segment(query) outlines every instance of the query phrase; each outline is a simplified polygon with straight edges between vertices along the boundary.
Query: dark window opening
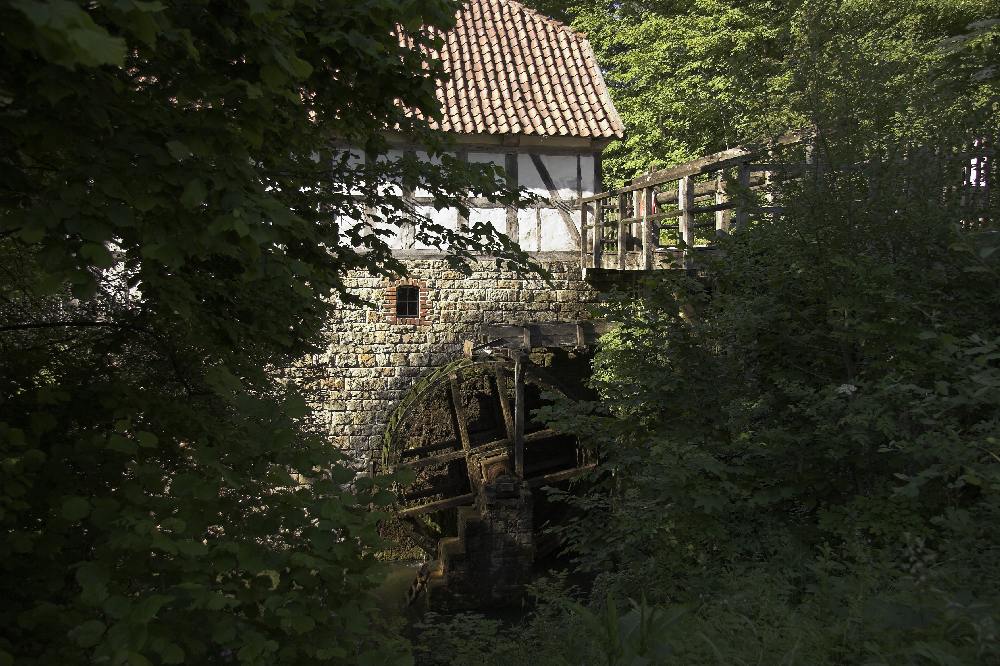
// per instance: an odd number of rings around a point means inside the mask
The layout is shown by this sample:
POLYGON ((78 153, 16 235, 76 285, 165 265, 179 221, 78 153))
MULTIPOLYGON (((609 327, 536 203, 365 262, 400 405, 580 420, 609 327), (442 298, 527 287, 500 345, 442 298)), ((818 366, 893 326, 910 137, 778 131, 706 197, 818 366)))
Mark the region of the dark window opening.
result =
POLYGON ((419 317, 419 288, 415 286, 400 286, 396 288, 396 316, 399 318, 415 318, 419 317))

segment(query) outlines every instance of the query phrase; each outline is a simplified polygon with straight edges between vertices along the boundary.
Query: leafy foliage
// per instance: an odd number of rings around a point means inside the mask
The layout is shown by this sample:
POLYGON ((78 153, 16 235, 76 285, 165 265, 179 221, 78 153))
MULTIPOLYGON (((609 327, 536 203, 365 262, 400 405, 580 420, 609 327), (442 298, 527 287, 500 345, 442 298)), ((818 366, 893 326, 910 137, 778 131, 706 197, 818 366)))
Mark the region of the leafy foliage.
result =
POLYGON ((423 55, 436 44, 431 28, 447 28, 453 20, 454 2, 293 2, 254 0, 245 4, 139 1, 8 0, 0 6, 0 336, 0 664, 105 663, 393 663, 406 657, 391 637, 380 636, 368 591, 381 574, 367 550, 378 545, 375 523, 390 496, 370 482, 347 487, 355 473, 309 426, 304 401, 274 377, 280 369, 313 349, 351 269, 388 276, 401 270, 383 239, 388 228, 413 223, 421 240, 449 244, 458 265, 472 253, 490 253, 523 266, 524 255, 482 224, 459 234, 416 217, 392 183, 428 189, 442 206, 460 206, 467 193, 509 203, 514 197, 491 167, 470 167, 443 156, 437 166, 410 158, 357 166, 336 144, 383 152, 393 131, 437 154, 444 148, 419 119, 437 114, 433 78, 441 73, 423 55))
MULTIPOLYGON (((802 77, 824 52, 840 59, 839 66, 898 68, 897 83, 905 82, 919 55, 904 51, 915 43, 945 35, 959 35, 970 22, 989 16, 988 2, 941 1, 923 2, 846 2, 841 10, 826 1, 770 0, 755 3, 738 0, 633 0, 617 3, 600 0, 533 0, 532 5, 588 34, 627 130, 625 140, 610 145, 604 155, 604 171, 607 185, 618 185, 640 173, 811 125, 817 101, 803 98, 808 86, 802 77), (873 15, 881 22, 878 31, 861 24, 873 15), (808 50, 802 40, 814 40, 808 50)), ((812 71, 812 79, 858 86, 837 99, 858 101, 864 92, 881 99, 890 92, 910 96, 911 89, 881 87, 886 77, 864 78, 858 71, 812 71)), ((979 42, 980 56, 991 48, 989 39, 979 42)), ((843 123, 849 122, 852 111, 841 107, 843 123)), ((993 25, 982 25, 979 32, 989 33, 993 25)))
MULTIPOLYGON (((672 276, 649 280, 639 297, 621 294, 604 314, 621 325, 604 341, 595 363, 594 385, 602 399, 592 405, 563 402, 545 410, 550 426, 577 434, 595 448, 603 460, 594 493, 558 496, 580 508, 581 519, 557 528, 579 566, 598 573, 592 608, 601 608, 607 590, 616 598, 645 596, 656 607, 689 609, 665 635, 676 663, 991 663, 1000 658, 996 520, 1000 506, 998 243, 996 192, 961 193, 973 154, 997 133, 995 6, 987 4, 818 2, 792 4, 575 4, 578 27, 599 14, 631 17, 622 31, 600 22, 591 39, 613 34, 618 49, 604 55, 625 118, 667 162, 721 146, 710 141, 728 136, 761 139, 777 125, 797 119, 819 131, 810 167, 803 177, 777 182, 771 190, 782 216, 761 216, 726 240, 709 280, 672 276), (746 57, 758 60, 721 95, 711 95, 724 49, 704 51, 686 62, 673 55, 648 68, 640 53, 671 52, 681 44, 718 45, 734 18, 760 11, 746 57), (736 129, 730 136, 719 123, 685 124, 686 108, 701 122, 703 98, 717 99, 736 129), (628 39, 635 26, 667 26, 690 37, 628 39), (683 99, 676 112, 646 126, 628 110, 656 113, 683 99), (674 151, 656 137, 660 131, 683 148, 674 151)), ((626 145, 615 168, 626 178, 651 157, 626 145)), ((569 626, 559 640, 600 635, 568 614, 569 626)))

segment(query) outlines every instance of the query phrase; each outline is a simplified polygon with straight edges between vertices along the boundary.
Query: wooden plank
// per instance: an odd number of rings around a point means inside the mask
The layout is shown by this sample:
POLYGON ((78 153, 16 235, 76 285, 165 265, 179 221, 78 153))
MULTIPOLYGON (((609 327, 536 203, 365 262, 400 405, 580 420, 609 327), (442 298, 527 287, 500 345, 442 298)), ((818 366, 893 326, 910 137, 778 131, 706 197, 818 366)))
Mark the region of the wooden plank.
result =
POLYGON ((472 504, 475 496, 471 493, 461 495, 432 502, 401 510, 398 514, 403 517, 409 517, 457 507, 472 504))
POLYGON ((748 217, 745 199, 750 187, 750 166, 748 162, 743 162, 737 166, 737 183, 740 189, 741 204, 736 207, 735 211, 734 230, 740 229, 747 223, 748 217))
POLYGON ((654 195, 654 191, 652 187, 647 187, 642 190, 643 198, 643 213, 641 237, 642 239, 642 250, 643 254, 642 265, 643 270, 651 270, 653 266, 653 249, 658 243, 658 234, 654 229, 655 224, 652 218, 653 214, 654 195))
POLYGON ((684 261, 686 267, 689 264, 690 256, 689 248, 694 247, 693 218, 693 213, 690 211, 693 206, 693 192, 691 176, 683 176, 678 181, 678 199, 680 212, 679 221, 679 231, 681 239, 685 245, 684 254, 685 259, 684 261))
POLYGON ((506 378, 503 375, 502 371, 499 367, 495 369, 495 378, 498 394, 498 400, 500 405, 508 439, 513 440, 514 436, 514 416, 508 399, 506 378))
POLYGON ((452 400, 452 406, 458 429, 458 434, 461 442, 470 484, 474 492, 478 490, 479 482, 477 471, 474 467, 470 456, 471 450, 471 441, 468 428, 468 421, 461 398, 460 386, 457 375, 452 375, 449 382, 452 400))
POLYGON ((620 265, 624 263, 624 258, 627 251, 628 233, 628 221, 626 212, 627 208, 627 200, 630 195, 626 194, 622 194, 619 198, 618 204, 619 208, 618 236, 617 241, 617 253, 620 265))
POLYGON ((524 386, 524 357, 520 354, 515 357, 514 375, 515 389, 514 443, 513 441, 515 474, 519 481, 524 479, 524 451, 525 437, 524 433, 526 404, 524 386))
MULTIPOLYGON (((599 337, 608 331, 614 325, 605 321, 581 321, 579 322, 560 322, 529 324, 532 346, 570 348, 578 346, 577 326, 582 327, 586 345, 595 344, 599 337)), ((522 349, 524 342, 524 326, 515 326, 485 325, 480 327, 479 334, 484 338, 493 341, 492 347, 522 349)))
POLYGON ((533 488, 569 480, 585 473, 597 467, 596 463, 592 463, 587 465, 582 466, 548 474, 527 480, 528 486, 533 488))
MULTIPOLYGON (((710 182, 699 182, 694 185, 694 195, 696 199, 708 196, 714 194, 716 185, 714 180, 710 182)), ((666 191, 657 192, 655 197, 657 204, 677 203, 677 192, 675 187, 670 190, 666 191)))
POLYGON ((729 228, 729 210, 736 206, 728 201, 727 193, 725 189, 726 185, 723 172, 720 172, 715 181, 715 200, 717 208, 715 214, 715 227, 717 232, 728 232, 729 228), (722 205, 726 205, 725 209, 722 205))
MULTIPOLYGON (((737 166, 753 156, 755 152, 745 148, 737 147, 694 159, 663 170, 655 171, 633 180, 625 187, 597 194, 578 200, 578 204, 609 197, 618 196, 650 186, 660 185, 687 176, 692 176, 737 166)), ((768 145, 791 145, 801 142, 806 135, 801 131, 791 131, 772 141, 768 145)))
POLYGON ((593 265, 595 268, 601 266, 601 258, 603 250, 604 208, 603 203, 599 202, 595 205, 595 211, 594 232, 592 242, 592 251, 593 265))
POLYGON ((706 213, 716 213, 735 208, 735 204, 730 202, 725 202, 707 206, 694 206, 687 210, 690 214, 706 213))
POLYGON ((733 148, 709 155, 662 170, 654 172, 642 177, 635 179, 629 187, 622 189, 627 190, 658 184, 715 170, 729 166, 736 160, 740 160, 753 153, 743 148, 733 148))
MULTIPOLYGON (((505 168, 506 182, 509 187, 516 190, 518 187, 518 155, 514 152, 510 152, 505 155, 505 168)), ((518 211, 516 206, 512 205, 507 207, 506 212, 506 233, 508 237, 516 241, 519 237, 518 218, 518 211)))
POLYGON ((437 442, 425 446, 408 449, 404 449, 400 454, 402 456, 409 456, 418 455, 432 451, 436 451, 444 448, 456 446, 460 443, 458 440, 447 440, 442 442, 437 442))
POLYGON ((412 469, 417 469, 436 464, 440 464, 464 458, 467 453, 463 450, 459 451, 451 451, 441 454, 399 463, 395 464, 395 469, 405 468, 412 469))
MULTIPOLYGON (((716 181, 711 181, 694 184, 694 191, 695 200, 706 198, 714 199, 716 188, 716 181)), ((672 190, 663 192, 657 192, 656 197, 656 203, 661 204, 677 203, 677 188, 673 188, 672 190)), ((764 179, 762 175, 752 175, 749 182, 749 187, 756 187, 764 184, 764 179)))

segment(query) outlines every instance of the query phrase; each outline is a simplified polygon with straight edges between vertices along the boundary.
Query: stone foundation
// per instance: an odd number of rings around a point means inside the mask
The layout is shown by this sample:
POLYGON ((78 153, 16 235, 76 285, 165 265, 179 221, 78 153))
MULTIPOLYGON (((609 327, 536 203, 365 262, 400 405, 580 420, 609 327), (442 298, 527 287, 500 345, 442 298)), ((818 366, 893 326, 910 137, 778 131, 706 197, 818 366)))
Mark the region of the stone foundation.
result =
POLYGON ((348 284, 351 292, 374 304, 372 308, 342 306, 329 321, 326 349, 288 372, 301 385, 314 410, 317 425, 337 446, 354 454, 362 465, 381 447, 383 430, 395 405, 423 374, 461 356, 463 340, 474 339, 481 325, 575 321, 589 318, 588 306, 597 301, 597 292, 582 279, 578 253, 537 254, 535 258, 553 274, 551 285, 537 277, 523 278, 510 271, 498 269, 492 260, 482 260, 472 265, 473 271, 468 277, 450 268, 442 257, 415 255, 402 257, 410 275, 395 282, 361 273, 349 277, 348 284), (396 285, 419 286, 420 314, 416 317, 397 316, 396 285))

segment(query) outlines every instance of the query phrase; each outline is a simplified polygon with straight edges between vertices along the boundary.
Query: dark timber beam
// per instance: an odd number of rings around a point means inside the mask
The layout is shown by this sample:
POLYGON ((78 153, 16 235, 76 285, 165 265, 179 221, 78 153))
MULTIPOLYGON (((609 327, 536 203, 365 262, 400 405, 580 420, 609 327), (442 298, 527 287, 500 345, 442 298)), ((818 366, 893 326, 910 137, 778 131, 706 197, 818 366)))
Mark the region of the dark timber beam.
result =
POLYGON ((514 456, 515 476, 521 482, 524 478, 524 443, 525 415, 526 405, 524 387, 524 354, 517 354, 514 359, 515 389, 514 441, 514 456))
POLYGON ((497 389, 498 401, 500 405, 508 439, 514 441, 514 417, 508 397, 506 379, 498 366, 495 371, 495 378, 497 389))
POLYGON ((459 438, 461 442, 469 477, 469 481, 474 490, 478 487, 478 476, 475 472, 471 458, 471 441, 469 433, 467 418, 461 398, 460 385, 458 375, 451 375, 449 383, 451 392, 453 413, 457 424, 459 438))

